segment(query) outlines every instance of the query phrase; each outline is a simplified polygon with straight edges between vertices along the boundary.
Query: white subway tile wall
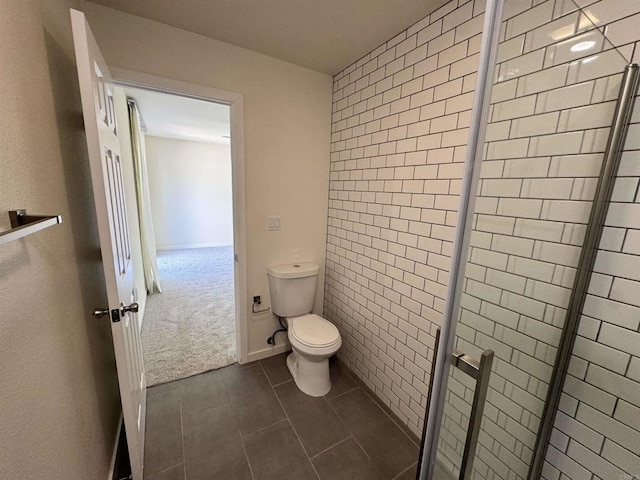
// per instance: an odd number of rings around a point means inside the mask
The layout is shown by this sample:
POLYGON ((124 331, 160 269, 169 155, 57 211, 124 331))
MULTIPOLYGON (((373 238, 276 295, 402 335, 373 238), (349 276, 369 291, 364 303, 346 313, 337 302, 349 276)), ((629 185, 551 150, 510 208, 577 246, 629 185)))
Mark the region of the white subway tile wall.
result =
POLYGON ((459 191, 475 84, 484 5, 454 0, 357 62, 335 77, 334 92, 329 223, 325 315, 337 324, 343 336, 342 357, 351 367, 416 434, 420 434, 424 415, 435 330, 440 324, 446 290, 459 197, 459 191))
MULTIPOLYGON (((525 478, 536 435, 598 175, 625 58, 639 58, 633 20, 640 12, 640 3, 626 0, 578 1, 584 12, 571 0, 509 0, 506 5, 490 121, 457 336, 457 347, 478 358, 483 349, 492 348, 496 355, 475 465, 477 479, 525 478), (609 32, 616 49, 601 35, 609 32)), ((334 77, 329 219, 324 314, 340 328, 344 343, 339 355, 417 435, 422 431, 435 331, 441 323, 447 285, 481 36, 484 1, 452 0, 334 77)), ((598 259, 544 471, 546 479, 617 478, 621 475, 640 475, 640 259, 640 107, 636 110, 598 259)), ((450 378, 440 446, 441 459, 454 469, 459 466, 474 384, 455 371, 450 378)))

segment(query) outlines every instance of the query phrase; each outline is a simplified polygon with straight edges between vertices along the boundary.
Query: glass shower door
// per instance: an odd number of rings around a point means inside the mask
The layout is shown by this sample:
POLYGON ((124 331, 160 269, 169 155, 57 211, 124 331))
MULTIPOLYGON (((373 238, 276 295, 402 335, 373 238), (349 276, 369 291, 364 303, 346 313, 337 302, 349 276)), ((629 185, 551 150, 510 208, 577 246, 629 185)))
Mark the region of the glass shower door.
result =
MULTIPOLYGON (((491 101, 468 252, 459 309, 454 316, 456 334, 454 348, 477 360, 489 349, 494 354, 484 410, 472 460, 473 472, 468 478, 489 479, 527 479, 560 340, 616 104, 628 52, 615 50, 587 15, 572 1, 543 2, 507 1, 504 8, 491 101)), ((451 365, 438 441, 436 478, 459 478, 477 381, 451 365)))

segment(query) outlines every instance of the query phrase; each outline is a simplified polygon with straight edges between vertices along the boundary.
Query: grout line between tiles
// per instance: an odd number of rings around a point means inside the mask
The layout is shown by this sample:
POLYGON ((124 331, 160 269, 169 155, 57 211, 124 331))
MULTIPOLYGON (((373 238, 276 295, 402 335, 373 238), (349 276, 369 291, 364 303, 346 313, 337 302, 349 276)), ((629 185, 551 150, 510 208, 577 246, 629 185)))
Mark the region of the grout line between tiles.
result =
MULTIPOLYGON (((307 460, 311 466, 317 478, 320 479, 320 476, 317 471, 306 448, 305 447, 296 429, 288 415, 287 411, 281 401, 277 394, 273 385, 271 387, 273 393, 281 407, 285 415, 285 418, 289 423, 305 455, 307 460)), ((266 370, 265 373, 266 376, 266 370)))
POLYGON ((280 386, 293 381, 293 379, 291 379, 275 384, 270 384, 272 387, 273 388, 280 386))
POLYGON ((356 383, 356 388, 360 388, 373 402, 393 423, 413 444, 419 447, 419 441, 417 444, 415 439, 405 430, 409 427, 400 423, 400 421, 395 419, 386 409, 389 408, 378 398, 360 378, 356 377, 351 373, 351 369, 342 362, 342 367, 346 369, 348 374, 353 378, 356 383))
MULTIPOLYGON (((262 365, 261 361, 258 361, 256 367, 259 367, 262 371, 268 383, 281 406, 282 410, 285 415, 285 418, 281 419, 259 429, 249 433, 243 434, 242 430, 239 432, 241 439, 243 439, 249 436, 263 431, 286 420, 289 418, 286 411, 282 406, 275 392, 274 388, 271 384, 265 370, 262 365)), ((255 368, 254 366, 250 368, 255 368)))
POLYGON ((330 450, 335 447, 345 442, 350 439, 355 439, 351 433, 350 435, 345 438, 326 448, 320 452, 308 458, 312 459, 316 458, 330 450))
POLYGON ((252 479, 256 479, 255 478, 251 464, 250 460, 249 459, 248 454, 245 443, 244 444, 244 439, 241 433, 239 432, 238 432, 241 442, 246 461, 249 468, 250 474, 252 479))
POLYGON ((305 455, 307 460, 311 466, 317 478, 320 479, 320 476, 317 471, 315 466, 311 460, 311 458, 302 441, 295 427, 288 417, 286 418, 289 422, 294 433, 305 455))
POLYGON ((181 435, 181 441, 183 453, 182 452, 183 464, 183 471, 185 479, 187 479, 186 462, 186 451, 184 439, 184 428, 183 411, 183 407, 181 395, 180 396, 179 406, 180 410, 181 435))
POLYGON ((400 478, 402 475, 410 470, 415 466, 417 466, 417 462, 410 465, 410 466, 403 470, 397 475, 395 477, 394 476, 392 480, 396 480, 400 478))
MULTIPOLYGON (((349 434, 347 437, 337 442, 318 453, 310 456, 288 414, 281 400, 275 390, 275 387, 288 383, 292 380, 288 380, 273 386, 269 383, 271 389, 283 411, 285 418, 284 418, 253 432, 243 435, 241 431, 236 433, 241 438, 243 452, 253 480, 255 477, 249 458, 245 440, 253 434, 261 432, 282 422, 288 421, 299 443, 317 478, 320 478, 319 472, 311 459, 316 458, 331 449, 345 442, 351 438, 364 454, 368 461, 371 462, 371 458, 355 437, 349 428, 345 425, 343 420, 337 412, 332 404, 332 400, 337 399, 361 387, 357 385, 331 399, 324 397, 324 399, 336 416, 342 423, 349 434)), ((184 418, 186 413, 182 401, 179 402, 181 429, 181 442, 183 450, 182 457, 182 468, 185 479, 187 478, 186 463, 186 454, 184 434, 185 430, 184 418)), ((260 367, 268 380, 265 369, 260 363, 260 367)), ((349 377, 353 377, 349 372, 345 372, 349 377)), ((380 408, 377 402, 373 399, 372 400, 380 408)), ((387 414, 382 408, 380 409, 387 414)), ((176 468, 174 466, 169 468, 176 468)), ((368 394, 367 396, 372 397, 368 394)))
POLYGON ((352 388, 333 397, 327 399, 327 401, 331 401, 339 398, 361 387, 359 387, 357 384, 352 388))
MULTIPOLYGON (((286 383, 292 379, 285 380, 281 382, 277 383, 273 383, 270 376, 267 372, 262 362, 267 359, 260 359, 256 363, 260 366, 264 373, 268 381, 270 386, 275 387, 284 383, 286 383)), ((267 357, 268 360, 278 356, 283 355, 282 353, 276 355, 272 357, 267 357)), ((287 354, 290 352, 284 352, 283 353, 287 354)))
POLYGON ((411 436, 407 432, 405 429, 408 428, 407 426, 402 424, 386 411, 387 410, 380 405, 381 400, 374 398, 374 394, 363 389, 363 391, 374 403, 393 423, 414 445, 419 446, 411 436))
POLYGON ((319 480, 320 476, 315 466, 311 460, 309 453, 302 442, 302 440, 291 420, 288 413, 277 394, 275 389, 272 384, 271 389, 282 409, 286 418, 289 422, 289 425, 291 425, 291 429, 298 440, 298 442, 302 448, 302 450, 307 458, 307 460, 311 466, 311 467, 319 480))
POLYGON ((174 465, 173 465, 162 470, 154 473, 149 476, 145 474, 143 474, 144 479, 147 480, 151 478, 155 477, 164 473, 179 466, 183 466, 183 470, 185 468, 184 467, 183 463, 178 463, 174 465))
MULTIPOLYGON (((343 419, 339 414, 332 404, 332 402, 328 400, 328 403, 331 408, 338 417, 342 422, 345 427, 358 446, 365 455, 368 460, 371 461, 373 460, 371 458, 351 430, 346 424, 343 419)), ((350 392, 355 390, 356 389, 361 387, 357 386, 355 388, 350 390, 350 392)), ((345 394, 347 393, 349 392, 345 392, 345 394)))
POLYGON ((245 434, 241 431, 238 432, 243 439, 258 433, 262 432, 267 429, 286 421, 290 419, 286 415, 285 418, 279 420, 273 423, 266 426, 262 427, 259 429, 245 434))

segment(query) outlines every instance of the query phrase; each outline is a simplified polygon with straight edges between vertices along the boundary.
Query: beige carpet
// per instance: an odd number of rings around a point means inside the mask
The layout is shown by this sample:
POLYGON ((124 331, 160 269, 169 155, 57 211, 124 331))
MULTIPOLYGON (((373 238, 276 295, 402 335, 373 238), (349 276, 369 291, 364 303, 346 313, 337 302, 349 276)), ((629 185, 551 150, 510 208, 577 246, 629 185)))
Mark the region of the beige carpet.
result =
POLYGON ((157 293, 148 297, 143 326, 142 335, 145 368, 148 386, 164 383, 228 365, 236 361, 236 348, 233 247, 217 247, 158 252, 158 264, 162 293, 157 293))

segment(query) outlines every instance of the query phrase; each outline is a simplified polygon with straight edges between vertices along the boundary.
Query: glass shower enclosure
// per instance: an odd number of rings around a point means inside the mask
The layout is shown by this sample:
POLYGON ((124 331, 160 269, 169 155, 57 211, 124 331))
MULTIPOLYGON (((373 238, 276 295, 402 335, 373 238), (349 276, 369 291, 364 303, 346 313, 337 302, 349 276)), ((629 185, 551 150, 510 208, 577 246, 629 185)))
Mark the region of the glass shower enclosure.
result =
MULTIPOLYGON (((550 2, 487 0, 483 40, 448 294, 438 351, 433 364, 419 479, 529 479, 590 478, 593 472, 600 478, 631 478, 634 474, 624 462, 590 462, 616 442, 608 442, 607 428, 614 428, 622 411, 639 412, 640 400, 624 382, 635 377, 628 353, 611 351, 609 337, 633 330, 633 324, 624 321, 624 311, 607 310, 602 299, 615 298, 614 286, 593 269, 606 270, 608 246, 617 241, 616 221, 605 222, 610 199, 628 196, 624 179, 616 178, 638 85, 638 66, 630 65, 631 49, 616 49, 607 39, 596 15, 570 0, 550 2)), ((624 448, 639 455, 631 432, 624 448)))

